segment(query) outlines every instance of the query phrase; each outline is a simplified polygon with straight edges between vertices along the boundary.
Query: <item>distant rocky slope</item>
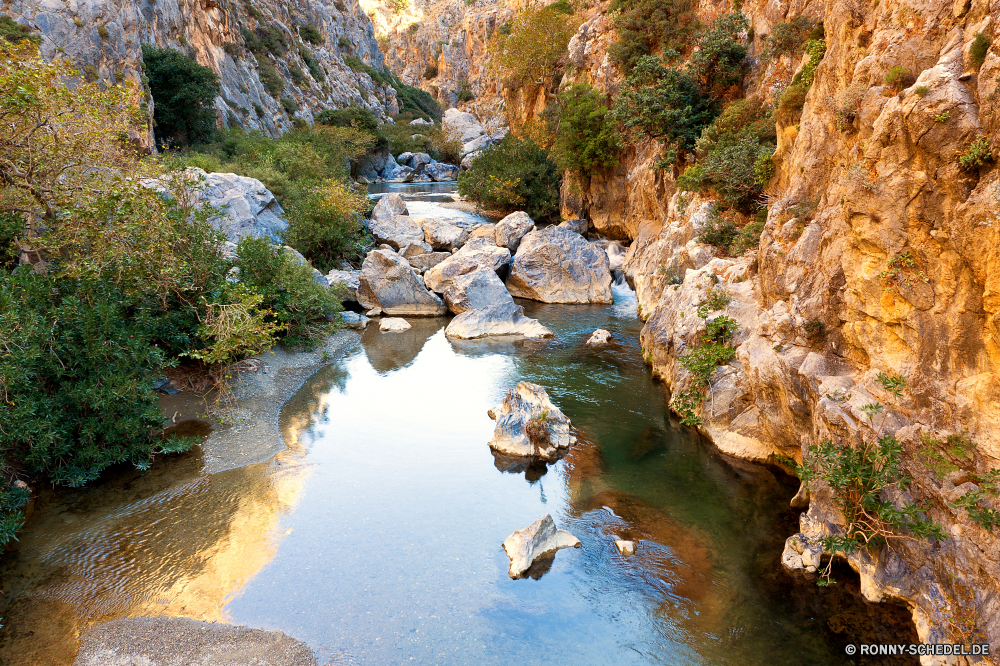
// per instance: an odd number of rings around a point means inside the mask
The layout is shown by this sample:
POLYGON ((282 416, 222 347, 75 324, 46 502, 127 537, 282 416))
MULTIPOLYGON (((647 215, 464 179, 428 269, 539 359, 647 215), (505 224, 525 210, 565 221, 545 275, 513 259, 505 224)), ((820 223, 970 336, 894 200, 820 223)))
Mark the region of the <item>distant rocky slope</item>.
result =
POLYGON ((223 93, 214 102, 224 125, 262 130, 273 136, 291 128, 294 117, 309 122, 322 109, 352 105, 367 108, 383 119, 398 110, 395 92, 390 86, 381 85, 363 71, 365 64, 380 70, 384 63, 370 20, 355 0, 313 0, 290 3, 267 0, 99 0, 82 3, 56 3, 39 0, 2 0, 0 10, 18 22, 32 27, 42 36, 41 51, 46 59, 65 59, 79 67, 86 77, 109 81, 142 80, 142 44, 168 46, 193 56, 200 64, 211 67, 219 76, 223 93))

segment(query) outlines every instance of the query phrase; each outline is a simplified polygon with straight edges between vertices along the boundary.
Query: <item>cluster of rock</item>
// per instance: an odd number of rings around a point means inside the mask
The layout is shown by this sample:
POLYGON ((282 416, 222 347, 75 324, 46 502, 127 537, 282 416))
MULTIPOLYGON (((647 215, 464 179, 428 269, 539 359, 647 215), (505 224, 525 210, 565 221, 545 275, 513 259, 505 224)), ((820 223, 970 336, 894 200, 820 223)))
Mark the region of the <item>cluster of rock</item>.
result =
POLYGON ((429 154, 405 152, 394 158, 386 148, 368 156, 361 166, 357 181, 362 184, 384 182, 393 183, 416 182, 452 182, 458 179, 459 166, 434 160, 429 154))
POLYGON ((458 339, 476 339, 490 336, 551 337, 552 332, 536 320, 526 317, 522 307, 514 302, 513 295, 551 303, 611 303, 609 262, 605 252, 573 231, 559 227, 538 228, 524 212, 513 213, 494 225, 473 223, 461 218, 427 218, 410 216, 405 202, 398 194, 386 194, 378 202, 367 225, 380 247, 370 252, 358 271, 335 269, 327 275, 329 285, 340 284, 347 297, 367 311, 393 316, 440 316, 449 312, 456 315, 446 327, 446 336, 458 339))

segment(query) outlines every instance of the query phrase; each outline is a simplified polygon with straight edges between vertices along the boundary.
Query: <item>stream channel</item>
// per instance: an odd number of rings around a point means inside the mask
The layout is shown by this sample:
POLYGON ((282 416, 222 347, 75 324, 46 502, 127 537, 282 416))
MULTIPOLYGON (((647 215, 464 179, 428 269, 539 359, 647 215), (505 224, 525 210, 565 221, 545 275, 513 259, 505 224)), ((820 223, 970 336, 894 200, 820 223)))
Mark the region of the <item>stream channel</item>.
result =
MULTIPOLYGON (((0 663, 72 664, 80 631, 117 617, 168 615, 278 629, 311 645, 322 664, 739 664, 847 664, 842 647, 863 632, 882 635, 886 621, 847 590, 828 592, 784 575, 778 562, 784 538, 794 532, 797 513, 787 508, 797 482, 768 468, 725 459, 695 433, 671 420, 664 391, 642 361, 635 295, 622 282, 611 305, 549 305, 523 301, 526 313, 556 332, 552 340, 515 342, 451 341, 443 335, 447 318, 411 319, 411 331, 384 334, 370 325, 359 346, 308 380, 282 411, 281 428, 288 448, 269 461, 204 476, 198 452, 166 459, 144 474, 118 469, 87 489, 50 491, 40 499, 17 549, 0 560, 1 600, 0 663), (554 466, 505 471, 488 448, 494 425, 486 413, 520 380, 539 383, 588 439, 554 466), (546 513, 581 540, 583 548, 562 550, 541 578, 510 580, 502 541, 546 513), (583 342, 599 326, 613 332, 615 344, 592 349, 583 342), (615 550, 615 537, 638 541, 638 553, 626 559, 615 550)), ((451 188, 400 186, 413 215, 468 216, 440 206, 451 188)))

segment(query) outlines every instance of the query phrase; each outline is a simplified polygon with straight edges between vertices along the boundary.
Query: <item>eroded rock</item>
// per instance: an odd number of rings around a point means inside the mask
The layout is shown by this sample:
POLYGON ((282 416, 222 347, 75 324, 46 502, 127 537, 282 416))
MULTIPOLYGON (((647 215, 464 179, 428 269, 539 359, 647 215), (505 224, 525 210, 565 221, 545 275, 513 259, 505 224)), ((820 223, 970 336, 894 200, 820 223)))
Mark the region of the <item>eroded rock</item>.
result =
POLYGON ((447 309, 439 297, 427 291, 419 277, 413 270, 407 260, 390 250, 374 250, 368 254, 362 266, 358 290, 358 301, 365 308, 370 310, 377 308, 389 315, 437 316, 445 314, 447 309))
POLYGON ((512 254, 516 253, 522 239, 526 234, 535 229, 534 221, 523 211, 518 211, 506 216, 494 226, 494 241, 497 246, 508 248, 512 254))
POLYGON ((554 555, 558 550, 571 547, 580 548, 582 543, 568 531, 557 529, 550 514, 546 514, 526 528, 516 530, 501 544, 510 560, 509 576, 514 580, 529 575, 532 565, 543 558, 554 555))
POLYGON ((552 403, 543 387, 529 382, 519 382, 516 387, 508 392, 500 406, 489 412, 496 422, 493 439, 489 443, 492 449, 504 454, 550 461, 555 460, 577 441, 568 418, 552 403))
POLYGON ((513 296, 550 303, 612 303, 611 278, 608 256, 601 248, 589 243, 577 233, 560 227, 548 227, 543 229, 530 232, 523 238, 513 261, 507 284, 508 289, 513 296))
POLYGON ((510 261, 510 252, 505 248, 499 248, 494 245, 483 244, 472 248, 468 242, 461 250, 428 270, 424 276, 424 283, 430 290, 442 294, 455 278, 482 269, 491 269, 499 275, 508 268, 510 261))

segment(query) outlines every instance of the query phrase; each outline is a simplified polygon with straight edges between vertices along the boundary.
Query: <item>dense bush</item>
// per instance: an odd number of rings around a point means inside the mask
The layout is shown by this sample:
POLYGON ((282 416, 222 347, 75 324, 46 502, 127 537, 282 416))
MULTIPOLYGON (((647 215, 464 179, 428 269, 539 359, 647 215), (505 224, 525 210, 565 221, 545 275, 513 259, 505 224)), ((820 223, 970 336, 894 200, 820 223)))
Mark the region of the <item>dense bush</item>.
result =
POLYGON ((518 12, 511 21, 495 31, 488 45, 488 66, 491 72, 499 76, 506 88, 515 88, 527 85, 545 85, 553 80, 556 74, 562 69, 568 43, 576 31, 580 21, 565 2, 558 2, 542 8, 525 8, 518 12))
POLYGON ((665 139, 685 150, 692 149, 701 132, 719 113, 718 104, 713 98, 703 92, 695 77, 686 70, 666 66, 662 60, 654 55, 640 58, 622 85, 611 115, 625 131, 635 136, 646 136, 665 139))
POLYGON ((315 283, 313 268, 282 248, 262 239, 246 238, 238 245, 236 265, 240 270, 240 283, 262 297, 259 307, 265 310, 284 331, 288 344, 307 344, 335 329, 337 319, 334 315, 342 311, 340 298, 323 284, 315 283))
POLYGON ((969 50, 969 56, 970 62, 973 68, 978 70, 984 62, 987 54, 991 45, 991 41, 981 33, 977 33, 973 42, 969 50))
POLYGON ((458 192, 488 210, 507 212, 523 209, 533 220, 545 222, 558 221, 560 179, 558 167, 549 157, 547 152, 529 139, 516 137, 508 133, 500 142, 485 149, 481 155, 472 161, 472 170, 460 173, 458 183, 458 192))
POLYGON ((802 48, 810 56, 809 60, 793 78, 790 84, 781 94, 779 105, 782 109, 794 112, 803 108, 806 95, 813 81, 816 70, 825 53, 826 45, 822 39, 809 39, 802 48))
POLYGON ((363 194, 357 193, 340 181, 330 180, 316 186, 306 193, 301 202, 289 207, 290 224, 285 237, 286 242, 307 257, 321 271, 326 272, 333 268, 339 259, 346 258, 357 261, 363 258, 363 250, 370 245, 371 241, 362 222, 361 214, 367 209, 367 199, 363 194))
POLYGON ((761 56, 762 60, 770 60, 785 55, 791 55, 799 51, 802 45, 809 37, 816 24, 813 20, 805 16, 799 16, 789 22, 781 22, 774 24, 771 34, 766 38, 761 56))
POLYGON ((24 234, 26 227, 25 219, 21 214, 13 212, 5 212, 0 209, 0 270, 12 270, 20 253, 15 241, 24 234))
POLYGON ((171 49, 163 49, 144 44, 142 48, 145 69, 149 87, 155 103, 154 115, 155 133, 158 142, 165 145, 189 145, 206 142, 212 139, 216 130, 216 114, 213 103, 220 90, 218 78, 211 69, 198 64, 193 58, 171 49))
POLYGON ((732 87, 740 84, 742 80, 747 50, 740 42, 741 35, 747 31, 749 24, 745 16, 738 11, 721 14, 699 38, 697 42, 697 49, 692 55, 690 61, 690 71, 699 81, 703 91, 717 98, 725 96, 732 87))
POLYGON ((428 64, 423 73, 423 78, 429 80, 433 79, 437 77, 439 72, 437 65, 433 63, 428 64))
POLYGON ((548 131, 554 139, 549 152, 559 167, 580 173, 611 166, 617 163, 617 152, 621 147, 614 125, 610 121, 605 96, 586 84, 575 84, 560 92, 555 101, 546 108, 545 117, 548 131))
POLYGON ((336 110, 328 109, 324 110, 315 116, 315 120, 321 124, 336 127, 354 127, 373 134, 378 130, 379 124, 378 120, 371 111, 357 107, 348 107, 336 110))
POLYGON ((697 26, 691 0, 613 0, 609 8, 618 36, 608 49, 610 60, 616 63, 627 76, 639 59, 658 51, 683 51, 697 26))
POLYGON ((323 38, 319 30, 314 25, 305 25, 299 26, 298 31, 299 35, 304 41, 317 46, 323 44, 323 38))
POLYGON ((0 14, 0 40, 5 40, 12 43, 17 43, 26 40, 36 43, 40 43, 40 37, 36 35, 32 35, 32 31, 29 26, 18 24, 8 16, 0 14))

